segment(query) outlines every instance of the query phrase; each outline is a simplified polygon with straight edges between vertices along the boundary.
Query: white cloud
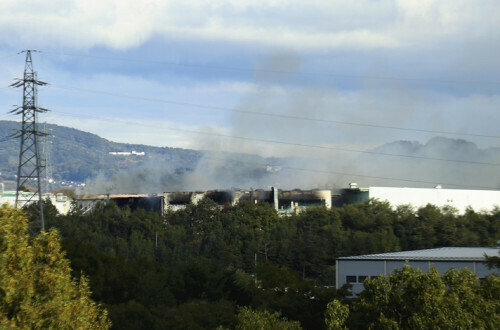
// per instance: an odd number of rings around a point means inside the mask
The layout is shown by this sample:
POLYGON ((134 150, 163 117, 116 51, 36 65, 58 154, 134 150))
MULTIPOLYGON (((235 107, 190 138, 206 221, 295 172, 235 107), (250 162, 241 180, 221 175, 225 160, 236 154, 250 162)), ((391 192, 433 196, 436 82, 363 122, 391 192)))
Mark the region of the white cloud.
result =
POLYGON ((253 1, 209 1, 189 0, 179 1, 157 0, 140 1, 134 0, 3 0, 0 5, 0 35, 4 42, 11 44, 27 43, 45 46, 57 44, 63 47, 80 48, 103 46, 118 49, 125 49, 138 46, 156 34, 168 38, 187 38, 223 41, 233 41, 303 50, 312 49, 327 50, 343 48, 355 49, 393 48, 408 45, 435 43, 447 38, 468 40, 483 36, 498 39, 500 29, 497 15, 500 3, 494 0, 479 1, 459 0, 438 1, 422 0, 349 1, 345 0, 327 1, 300 1, 288 0, 259 2, 253 1))

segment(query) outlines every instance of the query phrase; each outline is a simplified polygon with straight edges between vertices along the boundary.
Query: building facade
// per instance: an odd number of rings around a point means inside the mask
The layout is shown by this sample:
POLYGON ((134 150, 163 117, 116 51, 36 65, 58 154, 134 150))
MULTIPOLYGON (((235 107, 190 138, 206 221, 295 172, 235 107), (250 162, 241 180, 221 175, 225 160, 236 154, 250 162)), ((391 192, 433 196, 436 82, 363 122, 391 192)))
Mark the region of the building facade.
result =
POLYGON ((348 283, 352 285, 352 294, 359 294, 364 288, 363 283, 366 278, 374 278, 380 275, 389 275, 393 270, 402 268, 406 264, 427 272, 432 267, 436 268, 442 274, 452 268, 467 268, 480 278, 483 278, 499 271, 495 269, 488 269, 485 263, 485 256, 498 256, 500 249, 493 247, 444 247, 442 248, 386 253, 345 257, 341 257, 336 260, 336 287, 339 288, 348 283))
MULTIPOLYGON (((55 194, 44 194, 42 199, 49 199, 56 208, 59 213, 65 215, 70 211, 71 207, 71 200, 68 199, 68 197, 61 193, 55 194)), ((16 196, 16 191, 5 191, 3 184, 0 184, 0 205, 6 204, 13 207, 15 206, 16 196)), ((26 194, 26 199, 28 199, 28 196, 34 194, 30 192, 25 192, 22 194, 26 194)))
POLYGON ((253 203, 266 203, 271 204, 280 215, 288 215, 302 211, 310 207, 321 206, 331 209, 332 205, 332 195, 330 190, 282 190, 272 186, 271 190, 255 189, 257 190, 243 190, 243 189, 202 191, 180 192, 170 192, 147 194, 112 194, 90 195, 80 196, 77 200, 77 205, 85 211, 89 211, 100 202, 114 201, 119 206, 129 205, 133 209, 139 207, 155 211, 162 215, 166 214, 170 211, 175 211, 183 209, 191 203, 195 205, 205 198, 209 199, 220 205, 234 205, 241 201, 249 201, 253 203))
POLYGON ((351 184, 350 188, 341 190, 339 194, 335 195, 333 201, 333 205, 338 206, 366 201, 373 198, 382 201, 387 201, 394 207, 401 205, 410 205, 416 208, 420 208, 430 204, 440 207, 449 206, 455 208, 459 214, 463 214, 469 206, 476 212, 483 211, 490 211, 495 207, 500 205, 500 191, 496 190, 477 190, 455 189, 444 189, 439 186, 432 188, 383 187, 378 187, 360 188, 355 184, 351 184))

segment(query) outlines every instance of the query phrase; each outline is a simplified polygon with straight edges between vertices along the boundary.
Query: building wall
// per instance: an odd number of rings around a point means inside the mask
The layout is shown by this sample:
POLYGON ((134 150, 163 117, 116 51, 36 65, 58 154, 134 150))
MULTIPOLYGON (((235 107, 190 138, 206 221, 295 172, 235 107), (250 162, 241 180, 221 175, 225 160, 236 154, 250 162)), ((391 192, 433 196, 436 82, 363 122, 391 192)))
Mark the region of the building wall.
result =
MULTIPOLYGON (((59 213, 64 215, 68 213, 71 207, 71 201, 65 196, 61 194, 53 195, 55 194, 46 194, 42 196, 44 199, 48 197, 56 208, 59 213)), ((0 205, 6 204, 14 208, 16 199, 16 191, 3 191, 0 195, 0 205)))
POLYGON ((347 188, 349 189, 344 189, 338 194, 332 196, 332 205, 336 207, 341 207, 348 204, 360 203, 363 202, 368 201, 370 197, 369 194, 368 188, 347 188))
POLYGON ((494 269, 488 269, 484 263, 479 261, 454 261, 420 260, 360 260, 358 259, 346 260, 338 259, 336 266, 337 272, 336 287, 339 288, 349 282, 352 286, 352 294, 359 294, 364 288, 363 281, 367 276, 373 278, 382 275, 388 275, 396 269, 401 269, 406 263, 412 267, 419 268, 423 271, 428 272, 431 267, 435 268, 442 274, 452 268, 467 268, 477 275, 480 279, 496 272, 494 269))
POLYGON ((457 209, 460 214, 465 213, 466 208, 470 206, 476 211, 480 211, 484 210, 488 211, 493 209, 495 205, 500 206, 500 191, 484 190, 441 189, 437 188, 408 188, 386 187, 369 187, 369 197, 378 199, 382 201, 387 201, 394 206, 410 204, 416 208, 425 207, 428 203, 441 207, 448 205, 457 209))
POLYGON ((279 214, 289 214, 298 212, 312 206, 319 206, 323 205, 329 210, 332 205, 332 196, 330 190, 297 190, 287 191, 281 190, 273 186, 271 190, 264 190, 260 189, 249 191, 245 190, 223 191, 187 192, 166 192, 163 194, 164 200, 164 212, 181 209, 190 203, 197 204, 202 198, 208 198, 220 205, 229 204, 233 205, 241 201, 250 201, 253 203, 267 203, 272 204, 279 214))
POLYGON ((336 287, 339 288, 349 282, 352 286, 352 290, 353 294, 358 294, 364 289, 363 282, 363 278, 358 278, 361 276, 366 276, 375 277, 381 274, 386 274, 386 266, 384 261, 376 260, 337 260, 336 269, 336 287), (352 279, 348 280, 348 277, 355 277, 352 279))

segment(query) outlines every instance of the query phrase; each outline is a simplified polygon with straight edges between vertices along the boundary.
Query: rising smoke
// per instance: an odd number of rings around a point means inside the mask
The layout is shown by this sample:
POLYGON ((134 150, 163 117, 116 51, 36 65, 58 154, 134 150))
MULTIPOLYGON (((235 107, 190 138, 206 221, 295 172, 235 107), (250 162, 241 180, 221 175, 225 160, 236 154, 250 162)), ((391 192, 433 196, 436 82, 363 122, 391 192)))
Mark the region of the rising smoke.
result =
POLYGON ((500 181, 497 174, 500 162, 500 148, 479 149, 474 143, 459 139, 436 137, 423 144, 413 141, 400 141, 389 143, 369 151, 374 153, 358 155, 351 163, 339 168, 339 162, 321 155, 316 158, 304 157, 266 158, 254 155, 223 152, 204 152, 194 168, 181 168, 183 164, 177 164, 158 158, 133 169, 120 172, 110 177, 101 174, 88 182, 85 193, 145 193, 169 191, 188 191, 238 188, 253 189, 275 186, 285 189, 302 189, 321 188, 333 189, 346 187, 351 182, 357 182, 362 186, 390 186, 429 187, 440 184, 448 188, 463 188, 478 189, 483 188, 500 189, 500 181), (393 156, 388 155, 405 155, 409 157, 393 156), (452 159, 458 162, 443 161, 452 159))
MULTIPOLYGON (((361 185, 428 187, 439 184, 452 188, 463 188, 458 185, 499 189, 500 183, 496 174, 499 166, 490 164, 500 164, 500 149, 480 149, 474 143, 463 140, 432 136, 428 133, 420 135, 420 140, 427 143, 403 141, 383 144, 397 133, 404 136, 407 132, 394 131, 381 133, 379 128, 337 124, 330 121, 349 122, 385 123, 388 117, 392 126, 403 126, 421 116, 419 98, 396 85, 386 89, 369 88, 362 93, 346 91, 338 93, 330 86, 297 87, 295 73, 303 63, 297 55, 286 53, 273 56, 256 69, 254 76, 255 90, 242 99, 231 116, 231 130, 222 134, 260 139, 264 142, 215 136, 204 136, 193 143, 203 149, 195 166, 191 168, 183 168, 182 164, 172 164, 159 159, 154 159, 138 168, 109 177, 99 176, 90 181, 85 191, 91 193, 143 193, 169 191, 185 191, 238 188, 268 188, 273 185, 283 189, 340 188, 345 187, 351 182, 357 182, 361 185), (257 115, 248 112, 254 112, 321 119, 317 121, 257 115), (382 98, 388 100, 382 106, 375 101, 382 98), (360 153, 356 151, 367 150, 374 153, 360 153), (443 161, 445 159, 458 160, 457 162, 443 161), (287 144, 273 143, 268 141, 283 142, 287 144)), ((439 116, 434 112, 433 123, 440 122, 439 116)))

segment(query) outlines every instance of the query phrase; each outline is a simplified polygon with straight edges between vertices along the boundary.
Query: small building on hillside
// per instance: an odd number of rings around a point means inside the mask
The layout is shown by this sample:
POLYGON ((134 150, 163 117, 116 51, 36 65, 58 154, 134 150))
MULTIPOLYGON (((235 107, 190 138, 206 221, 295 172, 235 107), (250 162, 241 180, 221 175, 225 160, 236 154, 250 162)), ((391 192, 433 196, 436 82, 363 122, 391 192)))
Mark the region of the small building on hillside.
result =
POLYGON ((493 247, 445 247, 441 248, 396 252, 345 257, 341 257, 336 260, 336 288, 339 288, 348 283, 352 285, 352 294, 359 294, 364 288, 363 283, 366 278, 374 278, 380 275, 389 275, 393 270, 402 268, 406 263, 412 267, 419 268, 423 271, 427 271, 432 267, 436 268, 442 274, 452 268, 468 268, 480 278, 484 278, 488 275, 498 272, 496 269, 488 269, 485 263, 485 255, 490 256, 499 256, 500 249, 493 247))

